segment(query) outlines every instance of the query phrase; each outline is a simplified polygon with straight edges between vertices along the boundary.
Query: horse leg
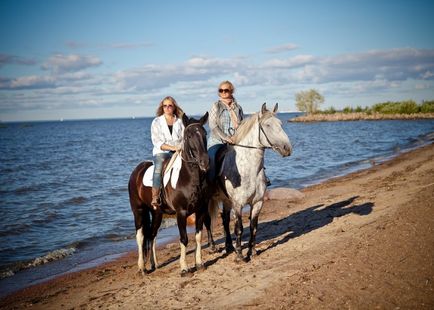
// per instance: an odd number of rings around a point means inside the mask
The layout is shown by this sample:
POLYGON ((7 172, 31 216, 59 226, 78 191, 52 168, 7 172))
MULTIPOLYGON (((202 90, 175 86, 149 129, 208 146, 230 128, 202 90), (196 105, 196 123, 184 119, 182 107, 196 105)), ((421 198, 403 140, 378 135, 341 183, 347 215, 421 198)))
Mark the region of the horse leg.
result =
POLYGON ((144 250, 144 240, 143 227, 140 227, 140 228, 136 230, 136 240, 138 248, 138 272, 140 272, 143 276, 145 273, 145 269, 144 250))
POLYGON ((180 237, 180 259, 181 275, 182 277, 188 274, 188 268, 186 260, 186 250, 188 243, 188 237, 186 229, 187 221, 187 216, 185 211, 179 211, 181 212, 177 212, 177 223, 179 231, 180 237))
POLYGON ((211 218, 209 212, 206 212, 204 216, 204 223, 207 230, 207 234, 208 246, 210 250, 210 251, 215 253, 217 250, 215 244, 215 242, 212 235, 212 227, 211 218))
POLYGON ((236 244, 235 249, 237 256, 236 260, 238 261, 243 260, 241 242, 243 230, 242 217, 242 215, 241 208, 236 208, 235 211, 236 222, 235 223, 235 228, 236 244))
POLYGON ((206 269, 205 268, 202 262, 201 251, 201 246, 202 232, 204 219, 205 215, 204 212, 196 212, 196 226, 195 239, 196 243, 195 258, 196 271, 202 270, 206 269))
POLYGON ((151 243, 151 254, 150 256, 151 270, 156 270, 154 269, 158 268, 158 263, 156 253, 156 239, 158 231, 161 225, 163 215, 159 207, 156 211, 152 212, 151 236, 150 238, 151 243))
POLYGON ((263 204, 263 200, 256 202, 251 209, 250 216, 250 234, 249 247, 247 255, 247 257, 253 257, 257 254, 256 249, 256 236, 258 220, 260 211, 261 211, 263 204))
POLYGON ((229 226, 230 222, 230 217, 231 207, 224 203, 223 206, 222 219, 224 228, 225 240, 225 245, 226 253, 230 253, 234 251, 235 250, 233 246, 232 239, 229 226))
POLYGON ((136 240, 138 248, 138 272, 144 275, 146 271, 146 267, 145 267, 148 255, 148 251, 147 240, 146 236, 148 235, 148 231, 147 226, 149 223, 149 216, 148 212, 143 205, 138 205, 131 203, 134 218, 136 231, 136 240))

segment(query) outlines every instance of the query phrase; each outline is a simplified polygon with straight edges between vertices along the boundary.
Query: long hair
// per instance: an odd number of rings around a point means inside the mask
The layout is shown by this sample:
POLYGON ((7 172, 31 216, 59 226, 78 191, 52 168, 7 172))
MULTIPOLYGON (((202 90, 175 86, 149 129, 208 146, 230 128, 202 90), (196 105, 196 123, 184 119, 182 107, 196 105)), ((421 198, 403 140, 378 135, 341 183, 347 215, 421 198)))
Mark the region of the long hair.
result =
POLYGON ((177 116, 179 118, 181 118, 184 113, 183 111, 178 105, 176 101, 173 97, 169 96, 166 96, 166 97, 162 99, 156 111, 156 116, 160 116, 164 114, 163 107, 163 102, 166 100, 168 100, 173 104, 174 108, 173 114, 177 116))

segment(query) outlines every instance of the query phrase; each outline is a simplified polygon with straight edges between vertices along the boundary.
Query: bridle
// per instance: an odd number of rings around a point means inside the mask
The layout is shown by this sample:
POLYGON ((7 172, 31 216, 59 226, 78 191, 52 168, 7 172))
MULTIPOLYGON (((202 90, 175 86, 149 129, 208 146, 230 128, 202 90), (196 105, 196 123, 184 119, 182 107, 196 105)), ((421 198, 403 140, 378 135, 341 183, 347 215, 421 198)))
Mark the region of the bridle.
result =
POLYGON ((258 116, 258 131, 259 131, 258 135, 259 143, 262 145, 260 146, 254 146, 239 144, 236 143, 231 145, 245 148, 255 149, 266 150, 264 149, 270 148, 274 150, 276 147, 272 145, 272 144, 265 132, 259 120, 259 114, 258 116), (260 140, 261 134, 261 131, 266 140, 269 145, 269 146, 263 146, 260 140))
MULTIPOLYGON (((186 142, 186 136, 184 133, 184 141, 183 146, 180 151, 177 151, 179 155, 184 162, 192 164, 199 165, 199 160, 193 156, 193 154, 190 150, 190 157, 194 159, 190 160, 192 159, 187 159, 183 157, 184 149, 185 144, 186 145, 185 140, 186 142)), ((194 123, 186 126, 184 130, 185 132, 189 127, 196 126, 201 126, 201 124, 199 123, 194 123)))

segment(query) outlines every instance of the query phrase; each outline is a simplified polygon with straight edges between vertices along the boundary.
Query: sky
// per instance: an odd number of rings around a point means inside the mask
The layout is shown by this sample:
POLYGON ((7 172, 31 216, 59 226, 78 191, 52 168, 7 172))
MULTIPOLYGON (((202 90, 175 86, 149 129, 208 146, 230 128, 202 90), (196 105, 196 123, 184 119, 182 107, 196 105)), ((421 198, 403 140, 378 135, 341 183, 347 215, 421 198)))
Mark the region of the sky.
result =
POLYGON ((81 0, 68 1, 52 0, 1 0, 0 5, 0 121, 56 120, 61 119, 87 119, 154 116, 157 107, 164 96, 173 96, 188 115, 200 115, 206 112, 217 99, 218 84, 224 80, 231 80, 236 87, 235 97, 246 113, 259 111, 265 101, 271 108, 278 101, 280 111, 295 111, 295 93, 315 88, 325 99, 321 109, 366 106, 385 101, 414 100, 418 103, 434 98, 434 1, 366 0, 362 1, 264 0, 199 1, 151 0, 147 1, 81 0))

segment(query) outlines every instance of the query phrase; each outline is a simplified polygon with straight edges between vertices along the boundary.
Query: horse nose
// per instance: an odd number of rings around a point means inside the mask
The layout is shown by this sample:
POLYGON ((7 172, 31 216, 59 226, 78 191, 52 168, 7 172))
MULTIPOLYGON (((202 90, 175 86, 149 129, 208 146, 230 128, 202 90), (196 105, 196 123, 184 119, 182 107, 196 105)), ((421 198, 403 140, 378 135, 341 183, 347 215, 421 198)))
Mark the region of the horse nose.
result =
POLYGON ((284 146, 285 156, 290 156, 292 152, 292 146, 289 144, 284 146))
POLYGON ((204 157, 200 162, 200 169, 205 172, 209 169, 209 158, 207 155, 205 159, 204 157))

